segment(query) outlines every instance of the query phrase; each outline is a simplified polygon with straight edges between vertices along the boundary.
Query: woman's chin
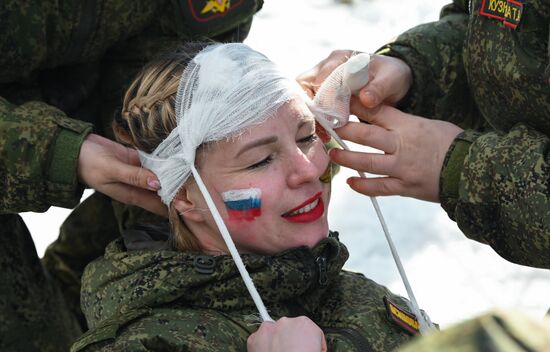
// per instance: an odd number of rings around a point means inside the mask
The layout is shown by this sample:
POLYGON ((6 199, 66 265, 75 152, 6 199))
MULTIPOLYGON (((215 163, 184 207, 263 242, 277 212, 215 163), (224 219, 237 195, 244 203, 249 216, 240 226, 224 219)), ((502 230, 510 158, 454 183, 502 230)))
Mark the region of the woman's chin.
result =
POLYGON ((317 231, 312 233, 311 235, 305 236, 303 238, 304 240, 302 244, 301 242, 301 246, 306 246, 310 248, 316 246, 319 242, 328 237, 328 227, 323 227, 323 228, 317 231))

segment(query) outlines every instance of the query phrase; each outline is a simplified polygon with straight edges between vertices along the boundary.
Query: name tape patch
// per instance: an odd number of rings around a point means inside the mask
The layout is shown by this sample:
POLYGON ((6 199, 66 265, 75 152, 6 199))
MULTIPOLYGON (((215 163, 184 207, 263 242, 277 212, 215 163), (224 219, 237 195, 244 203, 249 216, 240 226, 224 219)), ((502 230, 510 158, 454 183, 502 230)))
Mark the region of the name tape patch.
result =
POLYGON ((407 332, 413 335, 416 335, 420 333, 419 328, 419 323, 415 315, 401 308, 393 302, 386 296, 383 299, 389 319, 397 325, 402 328, 407 332))
POLYGON ((512 0, 483 0, 479 13, 484 16, 502 21, 506 26, 516 29, 519 24, 521 20, 524 8, 522 3, 518 1, 512 0))

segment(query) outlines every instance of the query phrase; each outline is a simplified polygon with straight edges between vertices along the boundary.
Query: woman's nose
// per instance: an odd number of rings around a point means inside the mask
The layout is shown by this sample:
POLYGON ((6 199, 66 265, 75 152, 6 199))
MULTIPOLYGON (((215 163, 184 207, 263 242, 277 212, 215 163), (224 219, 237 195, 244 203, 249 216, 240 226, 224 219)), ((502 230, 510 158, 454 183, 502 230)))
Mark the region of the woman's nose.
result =
MULTIPOLYGON (((323 165, 319 165, 324 162, 321 157, 314 154, 310 155, 304 153, 298 148, 289 162, 288 166, 290 171, 288 178, 288 183, 291 188, 298 187, 303 184, 319 179, 324 170, 323 165)), ((324 166, 326 169, 326 164, 328 164, 328 157, 324 166)))

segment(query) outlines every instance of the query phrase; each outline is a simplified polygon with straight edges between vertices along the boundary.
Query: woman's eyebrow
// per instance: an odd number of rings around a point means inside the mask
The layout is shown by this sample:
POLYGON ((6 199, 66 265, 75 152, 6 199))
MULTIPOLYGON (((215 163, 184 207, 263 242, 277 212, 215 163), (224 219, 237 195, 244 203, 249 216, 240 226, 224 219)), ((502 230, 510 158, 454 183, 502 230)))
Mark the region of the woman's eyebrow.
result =
POLYGON ((267 137, 261 138, 257 140, 252 141, 247 144, 246 144, 237 152, 235 157, 238 157, 243 153, 253 148, 254 148, 265 145, 274 143, 278 141, 278 137, 276 136, 269 136, 267 137))

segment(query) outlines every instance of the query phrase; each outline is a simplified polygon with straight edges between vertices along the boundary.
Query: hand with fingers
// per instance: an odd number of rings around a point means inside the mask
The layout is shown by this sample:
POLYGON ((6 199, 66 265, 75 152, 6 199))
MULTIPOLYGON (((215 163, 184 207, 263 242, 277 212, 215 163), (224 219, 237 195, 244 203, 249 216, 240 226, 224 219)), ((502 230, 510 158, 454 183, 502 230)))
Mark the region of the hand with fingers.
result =
POLYGON ((403 61, 397 58, 379 55, 373 55, 369 63, 369 83, 359 92, 359 98, 364 108, 371 109, 375 108, 382 104, 394 106, 402 100, 407 94, 412 84, 412 72, 409 66, 403 61))
POLYGON ((90 134, 85 140, 81 147, 78 164, 78 176, 80 181, 94 189, 109 196, 114 199, 127 204, 136 205, 159 215, 167 216, 167 210, 156 193, 160 186, 157 177, 149 170, 140 167, 140 162, 137 151, 95 134, 90 134))
POLYGON ((296 79, 306 93, 312 98, 314 97, 324 80, 340 65, 345 62, 353 55, 354 51, 352 50, 335 50, 326 58, 310 69, 300 74, 296 79))
MULTIPOLYGON (((378 55, 372 55, 369 64, 369 83, 361 90, 359 95, 364 108, 370 109, 375 107, 382 103, 390 105, 394 105, 404 98, 410 89, 412 82, 412 73, 410 67, 403 61, 397 58, 378 55)), ((348 60, 355 52, 351 50, 337 50, 332 52, 329 56, 310 69, 300 74, 296 79, 309 96, 313 97, 325 79, 340 65, 348 60)))
POLYGON ((281 351, 288 352, 327 352, 327 347, 325 337, 322 330, 311 320, 303 315, 295 318, 290 318, 284 317, 274 322, 264 321, 256 332, 249 336, 247 343, 247 351, 260 351, 264 352, 268 351, 273 352, 281 351))
MULTIPOLYGON (((351 177, 348 182, 354 190, 369 196, 390 195, 402 195, 435 202, 439 201, 439 176, 447 150, 456 136, 463 130, 459 127, 447 122, 432 120, 404 113, 393 107, 405 98, 412 85, 413 80, 411 68, 405 62, 398 58, 380 55, 373 55, 369 63, 369 82, 360 91, 358 97, 352 97, 350 111, 367 124, 351 122, 336 131, 344 139, 381 150, 384 154, 357 152, 334 149, 330 152, 332 159, 335 163, 361 171, 383 176, 366 179, 351 177)), ((298 76, 297 81, 310 96, 314 95, 322 83, 336 67, 348 60, 354 52, 350 50, 338 50, 333 52, 314 67, 298 76)))
POLYGON ((356 191, 369 196, 394 195, 407 196, 434 202, 439 202, 439 181, 440 173, 446 153, 453 140, 463 130, 454 124, 442 121, 428 119, 408 114, 388 105, 382 105, 375 109, 371 109, 368 113, 363 112, 358 117, 369 124, 350 122, 343 127, 336 130, 343 139, 375 148, 384 152, 384 154, 348 151, 337 149, 330 150, 331 160, 339 164, 356 170, 385 176, 364 179, 357 177, 348 178, 348 184, 356 191))

